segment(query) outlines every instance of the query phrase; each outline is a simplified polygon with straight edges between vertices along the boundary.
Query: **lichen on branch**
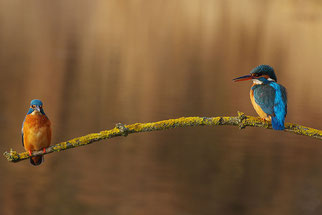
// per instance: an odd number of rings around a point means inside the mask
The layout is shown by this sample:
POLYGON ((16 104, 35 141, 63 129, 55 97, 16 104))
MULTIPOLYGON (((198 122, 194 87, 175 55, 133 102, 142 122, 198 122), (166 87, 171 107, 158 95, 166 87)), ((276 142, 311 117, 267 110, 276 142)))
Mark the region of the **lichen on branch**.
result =
MULTIPOLYGON (((119 136, 126 136, 133 133, 148 132, 181 127, 202 126, 215 126, 226 125, 237 126, 242 129, 248 126, 251 127, 259 127, 268 129, 272 129, 271 123, 263 120, 258 117, 248 116, 241 112, 238 112, 238 116, 201 117, 183 117, 176 119, 172 119, 148 123, 137 123, 129 125, 125 125, 118 123, 114 129, 102 131, 98 133, 94 133, 56 144, 46 148, 46 152, 40 151, 34 151, 30 157, 28 152, 17 153, 11 149, 10 152, 3 152, 8 161, 16 162, 30 158, 32 156, 42 155, 69 149, 90 144, 94 142, 119 136)), ((322 131, 315 129, 291 123, 285 123, 285 132, 290 132, 319 139, 322 139, 322 131)))

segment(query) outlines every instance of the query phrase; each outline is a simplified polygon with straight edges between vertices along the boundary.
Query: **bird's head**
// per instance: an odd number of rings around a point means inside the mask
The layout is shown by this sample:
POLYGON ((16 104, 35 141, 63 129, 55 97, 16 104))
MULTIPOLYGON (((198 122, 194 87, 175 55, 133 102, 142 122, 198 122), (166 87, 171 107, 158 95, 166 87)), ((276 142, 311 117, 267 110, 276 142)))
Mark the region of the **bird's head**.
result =
POLYGON ((277 79, 274 70, 271 66, 267 65, 260 65, 258 66, 252 70, 251 70, 249 75, 242 76, 237 78, 233 79, 233 81, 238 82, 238 81, 253 80, 254 83, 256 84, 260 84, 264 83, 268 81, 273 81, 277 82, 277 79))
POLYGON ((43 108, 43 104, 40 100, 36 99, 35 99, 31 101, 29 110, 27 114, 34 114, 45 115, 43 108))

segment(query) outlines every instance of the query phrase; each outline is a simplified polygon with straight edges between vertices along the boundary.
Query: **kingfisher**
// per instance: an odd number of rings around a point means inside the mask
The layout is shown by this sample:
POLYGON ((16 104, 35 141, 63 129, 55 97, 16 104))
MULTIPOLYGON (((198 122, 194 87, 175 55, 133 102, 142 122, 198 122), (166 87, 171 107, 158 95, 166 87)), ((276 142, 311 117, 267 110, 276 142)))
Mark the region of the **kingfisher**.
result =
MULTIPOLYGON (((33 151, 37 151, 42 149, 45 153, 47 147, 51 145, 51 137, 52 133, 51 128, 51 123, 45 113, 43 109, 43 104, 39 99, 35 99, 31 101, 29 110, 28 111, 23 122, 22 129, 22 144, 27 152, 28 150, 30 157, 33 151)), ((41 164, 43 160, 43 156, 41 155, 30 158, 30 163, 36 166, 41 164)))
POLYGON ((274 70, 271 66, 267 65, 259 65, 249 72, 250 74, 233 79, 235 82, 248 80, 252 80, 253 84, 250 91, 250 98, 253 106, 258 115, 263 119, 271 122, 274 130, 284 130, 285 128, 284 124, 287 111, 287 93, 285 87, 277 83, 277 78, 275 74, 274 70))

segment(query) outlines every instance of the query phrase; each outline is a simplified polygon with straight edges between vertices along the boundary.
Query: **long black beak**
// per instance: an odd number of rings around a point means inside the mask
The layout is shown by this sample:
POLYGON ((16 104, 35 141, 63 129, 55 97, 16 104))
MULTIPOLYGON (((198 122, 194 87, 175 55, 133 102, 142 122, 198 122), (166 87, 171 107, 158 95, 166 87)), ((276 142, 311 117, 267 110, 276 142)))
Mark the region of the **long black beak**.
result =
POLYGON ((40 112, 41 111, 39 106, 37 106, 33 109, 36 110, 38 112, 40 112))
POLYGON ((251 75, 246 75, 244 76, 243 76, 233 79, 234 82, 244 81, 253 79, 251 75))

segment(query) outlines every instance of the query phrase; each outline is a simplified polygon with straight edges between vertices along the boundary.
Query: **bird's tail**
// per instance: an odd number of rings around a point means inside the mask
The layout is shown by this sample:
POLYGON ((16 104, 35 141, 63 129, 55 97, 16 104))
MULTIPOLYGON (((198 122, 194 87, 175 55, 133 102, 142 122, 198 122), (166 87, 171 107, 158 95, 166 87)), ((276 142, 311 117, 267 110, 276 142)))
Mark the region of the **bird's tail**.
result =
POLYGON ((278 119, 278 118, 274 116, 275 117, 271 117, 272 126, 274 130, 284 130, 285 128, 284 123, 284 119, 278 119))
POLYGON ((40 165, 41 164, 43 160, 43 156, 42 155, 40 156, 31 157, 30 159, 30 163, 35 166, 40 165))

